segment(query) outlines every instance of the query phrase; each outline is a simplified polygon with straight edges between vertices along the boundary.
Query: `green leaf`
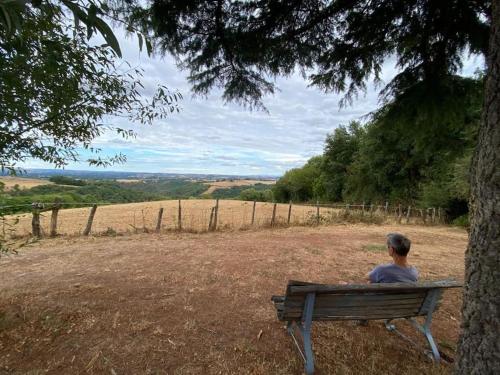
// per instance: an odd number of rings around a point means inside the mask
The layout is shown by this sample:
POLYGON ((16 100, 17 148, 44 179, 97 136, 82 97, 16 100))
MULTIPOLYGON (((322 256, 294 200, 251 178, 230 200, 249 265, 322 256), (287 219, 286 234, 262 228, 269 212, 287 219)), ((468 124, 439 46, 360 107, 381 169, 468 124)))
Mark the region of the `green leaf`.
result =
POLYGON ((144 38, 146 39, 145 42, 146 40, 146 45, 148 56, 151 56, 152 54, 153 49, 151 41, 150 42, 149 38, 144 38))
POLYGON ((7 26, 7 30, 11 31, 12 30, 12 26, 11 19, 10 15, 3 5, 1 6, 2 14, 3 12, 5 22, 7 26))
POLYGON ((94 24, 96 19, 97 19, 97 14, 98 8, 93 4, 92 3, 89 7, 88 12, 88 19, 90 24, 94 24))
POLYGON ((95 23, 95 25, 98 30, 103 36, 107 43, 116 53, 121 59, 122 55, 120 48, 119 43, 111 28, 100 18, 96 18, 95 23))
POLYGON ((143 46, 143 38, 141 33, 137 33, 137 36, 138 38, 140 51, 142 52, 143 46))
POLYGON ((86 23, 87 25, 88 21, 87 13, 77 4, 67 0, 62 0, 62 3, 72 11, 75 17, 81 20, 85 23, 86 23))

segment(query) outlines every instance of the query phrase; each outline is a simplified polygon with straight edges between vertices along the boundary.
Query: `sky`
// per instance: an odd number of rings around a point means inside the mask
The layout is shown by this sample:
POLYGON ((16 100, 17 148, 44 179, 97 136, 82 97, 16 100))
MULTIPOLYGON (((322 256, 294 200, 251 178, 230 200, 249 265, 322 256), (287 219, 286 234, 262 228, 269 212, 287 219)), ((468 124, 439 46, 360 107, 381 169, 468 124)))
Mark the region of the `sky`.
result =
MULTIPOLYGON (((132 128, 137 134, 136 138, 126 140, 111 131, 96 139, 93 145, 102 149, 102 156, 124 153, 128 162, 106 168, 115 171, 165 173, 189 173, 241 175, 280 176, 290 169, 301 166, 311 157, 322 153, 325 137, 340 125, 346 125, 353 120, 363 120, 365 115, 377 108, 379 88, 369 81, 366 93, 359 96, 350 107, 339 108, 340 94, 326 93, 314 87, 308 87, 308 83, 298 74, 275 80, 279 91, 263 98, 269 113, 261 111, 250 111, 236 104, 223 102, 220 91, 212 91, 208 97, 193 97, 186 78, 187 72, 178 69, 172 57, 148 56, 145 51, 140 51, 137 39, 125 37, 121 31, 117 30, 124 59, 134 67, 138 67, 144 70, 144 94, 152 93, 159 84, 165 85, 173 91, 179 91, 184 97, 179 103, 180 112, 150 126, 126 123, 122 118, 107 118, 109 125, 132 128)), ((465 59, 462 75, 471 75, 484 63, 478 56, 465 59)), ((388 83, 397 72, 393 60, 383 66, 382 81, 388 83)), ((50 168, 50 165, 31 159, 21 166, 25 168, 50 168)), ((83 162, 70 164, 65 168, 80 170, 98 170, 83 162)))

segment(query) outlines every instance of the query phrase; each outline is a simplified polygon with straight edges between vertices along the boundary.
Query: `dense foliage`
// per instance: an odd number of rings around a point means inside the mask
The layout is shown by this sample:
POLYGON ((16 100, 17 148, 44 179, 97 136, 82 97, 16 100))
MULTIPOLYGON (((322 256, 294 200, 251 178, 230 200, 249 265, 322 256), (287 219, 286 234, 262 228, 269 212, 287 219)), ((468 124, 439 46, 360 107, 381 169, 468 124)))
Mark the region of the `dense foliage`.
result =
POLYGON ((283 177, 278 180, 273 190, 274 199, 280 202, 287 202, 291 200, 297 202, 307 201, 312 199, 315 195, 314 188, 317 181, 321 174, 321 166, 323 162, 323 157, 320 156, 311 158, 304 167, 294 169, 287 171, 283 177))
POLYGON ((81 179, 76 179, 71 177, 60 175, 56 175, 51 177, 48 180, 56 184, 63 185, 82 186, 86 185, 86 181, 81 179))
POLYGON ((258 201, 263 202, 272 201, 273 197, 272 192, 269 185, 258 183, 251 186, 236 186, 229 188, 221 189, 217 189, 210 195, 214 198, 223 199, 238 199, 248 201, 258 201))
POLYGON ((181 179, 148 179, 135 183, 124 183, 120 186, 133 191, 137 191, 154 194, 160 194, 160 195, 178 199, 198 196, 207 190, 207 186, 200 182, 181 179))

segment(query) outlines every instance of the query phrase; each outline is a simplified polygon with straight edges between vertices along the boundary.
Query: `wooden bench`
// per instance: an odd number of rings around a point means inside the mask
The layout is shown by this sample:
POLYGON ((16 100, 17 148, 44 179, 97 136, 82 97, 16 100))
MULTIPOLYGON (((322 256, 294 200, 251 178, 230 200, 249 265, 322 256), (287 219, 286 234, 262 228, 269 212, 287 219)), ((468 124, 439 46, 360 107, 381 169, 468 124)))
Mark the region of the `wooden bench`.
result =
POLYGON ((431 327, 432 315, 439 306, 443 292, 447 288, 454 288, 463 286, 455 281, 445 280, 433 282, 350 285, 332 285, 316 284, 297 281, 289 281, 285 296, 273 296, 272 300, 276 308, 279 321, 287 321, 287 329, 299 351, 305 363, 305 372, 311 375, 314 371, 314 361, 311 342, 311 326, 313 321, 358 320, 385 320, 386 328, 390 331, 398 333, 404 337, 390 321, 401 318, 408 319, 427 339, 435 361, 440 361, 440 354, 431 333, 431 327), (423 326, 414 318, 420 316, 425 317, 423 326), (294 335, 298 328, 299 335, 294 335))

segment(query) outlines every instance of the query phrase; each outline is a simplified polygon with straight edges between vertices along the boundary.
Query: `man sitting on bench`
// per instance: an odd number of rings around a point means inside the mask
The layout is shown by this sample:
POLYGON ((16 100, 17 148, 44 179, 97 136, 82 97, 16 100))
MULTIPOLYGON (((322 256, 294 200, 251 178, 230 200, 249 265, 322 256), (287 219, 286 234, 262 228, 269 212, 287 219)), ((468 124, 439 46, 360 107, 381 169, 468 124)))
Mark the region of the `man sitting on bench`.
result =
POLYGON ((391 233, 387 235, 388 254, 393 258, 393 263, 378 265, 368 274, 369 283, 383 283, 406 282, 416 282, 418 278, 418 272, 416 268, 408 264, 407 257, 412 242, 404 236, 398 233, 391 233))
MULTIPOLYGON (((418 278, 418 270, 413 266, 408 265, 407 258, 411 245, 411 241, 404 236, 398 233, 389 233, 387 236, 387 244, 389 256, 393 257, 393 263, 378 265, 368 274, 369 283, 384 283, 407 282, 416 282, 418 278)), ((361 326, 368 326, 368 320, 360 320, 356 323, 361 326)))

